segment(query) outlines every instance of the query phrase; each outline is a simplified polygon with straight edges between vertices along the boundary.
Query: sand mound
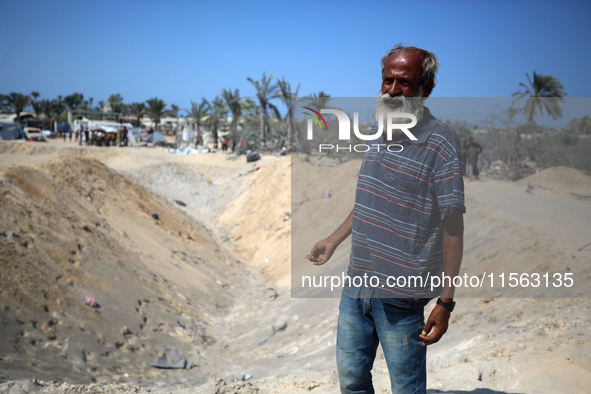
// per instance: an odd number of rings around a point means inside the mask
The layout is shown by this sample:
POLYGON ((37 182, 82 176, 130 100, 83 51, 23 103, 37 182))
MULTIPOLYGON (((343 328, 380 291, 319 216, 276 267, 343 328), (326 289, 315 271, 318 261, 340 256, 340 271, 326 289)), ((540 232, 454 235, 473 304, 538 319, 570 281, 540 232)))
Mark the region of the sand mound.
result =
POLYGON ((215 340, 206 327, 211 317, 230 304, 230 292, 221 290, 234 275, 242 275, 240 266, 229 272, 227 266, 236 262, 228 253, 218 247, 207 230, 170 203, 119 174, 97 160, 63 156, 37 167, 13 166, 3 170, 0 191, 2 199, 0 238, 0 301, 3 340, 0 344, 2 379, 31 375, 48 379, 66 379, 73 382, 110 381, 124 368, 127 374, 153 376, 154 371, 147 367, 167 346, 186 350, 187 341, 197 348, 215 340), (81 303, 85 295, 95 298, 101 307, 95 309, 81 303))
POLYGON ((516 182, 517 184, 549 190, 591 198, 591 177, 578 170, 569 167, 561 166, 548 168, 536 174, 531 175, 516 182))

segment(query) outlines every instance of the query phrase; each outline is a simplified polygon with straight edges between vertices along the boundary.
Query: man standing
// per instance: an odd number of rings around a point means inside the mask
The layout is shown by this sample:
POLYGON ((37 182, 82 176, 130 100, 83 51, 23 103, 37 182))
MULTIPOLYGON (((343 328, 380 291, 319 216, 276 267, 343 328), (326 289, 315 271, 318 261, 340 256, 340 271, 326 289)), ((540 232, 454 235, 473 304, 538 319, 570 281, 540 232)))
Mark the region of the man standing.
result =
POLYGON ((376 118, 380 112, 401 112, 414 115, 418 122, 410 131, 417 139, 412 141, 401 132, 392 134, 391 139, 386 136, 365 153, 358 180, 354 207, 346 220, 332 235, 316 244, 307 258, 317 266, 326 263, 342 241, 352 234, 352 242, 348 272, 350 278, 369 276, 375 279, 358 286, 352 281, 345 284, 340 304, 337 337, 337 365, 342 393, 373 393, 371 371, 379 342, 381 343, 389 371, 393 393, 426 393, 426 346, 437 342, 447 330, 450 314, 454 307, 452 285, 449 280, 440 288, 432 290, 428 279, 443 274, 452 278, 459 273, 463 248, 463 215, 465 211, 463 189, 464 160, 457 136, 450 128, 436 120, 422 103, 434 89, 438 62, 433 53, 414 47, 404 47, 399 44, 383 57, 381 93, 376 108, 376 118), (440 293, 440 297, 425 325, 424 320, 424 306, 440 293), (394 144, 404 149, 386 149, 394 144))
POLYGON ((467 174, 470 181, 475 180, 479 180, 478 157, 481 152, 482 154, 483 148, 481 145, 474 141, 473 137, 470 137, 469 139, 467 148, 464 154, 466 163, 468 168, 467 174))

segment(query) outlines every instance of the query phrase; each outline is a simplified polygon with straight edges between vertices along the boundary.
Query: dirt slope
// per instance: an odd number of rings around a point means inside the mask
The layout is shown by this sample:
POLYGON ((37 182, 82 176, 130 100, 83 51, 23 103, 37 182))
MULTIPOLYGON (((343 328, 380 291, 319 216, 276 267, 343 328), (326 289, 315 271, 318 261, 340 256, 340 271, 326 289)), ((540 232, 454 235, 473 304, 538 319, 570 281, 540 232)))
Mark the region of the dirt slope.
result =
POLYGON ((209 232, 170 202, 159 197, 114 171, 96 159, 71 157, 66 153, 34 167, 14 165, 2 169, 0 192, 2 200, 0 240, 1 260, 0 279, 3 285, 0 290, 2 334, 0 367, 3 379, 34 375, 40 378, 83 382, 112 380, 114 374, 154 375, 154 370, 146 366, 167 347, 190 349, 214 341, 208 323, 211 317, 230 306, 231 292, 226 288, 234 276, 243 276, 245 269, 225 251, 219 248, 209 232), (94 309, 82 303, 84 296, 94 297, 101 307, 94 309))

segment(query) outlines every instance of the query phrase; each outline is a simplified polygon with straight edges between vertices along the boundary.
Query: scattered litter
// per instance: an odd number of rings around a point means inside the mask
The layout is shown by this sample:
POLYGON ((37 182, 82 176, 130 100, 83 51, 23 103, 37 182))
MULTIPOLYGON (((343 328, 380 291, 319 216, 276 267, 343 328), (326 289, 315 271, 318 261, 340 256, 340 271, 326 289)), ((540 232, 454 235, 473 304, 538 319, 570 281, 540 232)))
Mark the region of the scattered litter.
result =
POLYGON ((245 173, 239 175, 239 176, 248 175, 254 172, 259 170, 262 167, 258 166, 250 170, 245 173))
POLYGON ((271 299, 274 300, 278 297, 278 295, 277 291, 273 288, 267 288, 267 291, 270 292, 269 296, 267 296, 271 299))
POLYGON ((330 200, 331 196, 331 192, 330 190, 326 190, 325 192, 323 201, 326 202, 328 202, 330 200))
POLYGON ((125 377, 129 377, 129 374, 128 373, 124 373, 123 376, 125 377))
POLYGON ((252 152, 246 154, 246 160, 247 162, 251 162, 256 161, 260 159, 260 155, 257 150, 252 152))
POLYGON ((208 185, 211 185, 212 184, 212 180, 211 177, 207 177, 206 181, 208 185))
POLYGON ((100 306, 93 297, 87 296, 85 296, 83 300, 83 303, 93 308, 97 308, 100 307, 100 306))
POLYGON ((156 220, 159 220, 159 218, 158 214, 154 213, 153 215, 152 213, 152 218, 156 220))
POLYGON ((277 328, 276 329, 274 325, 272 328, 273 328, 273 334, 275 334, 277 332, 283 331, 287 328, 288 324, 287 321, 286 321, 277 328))
POLYGON ((182 201, 178 200, 174 200, 175 203, 181 206, 185 207, 187 204, 182 201))
POLYGON ((187 359, 183 356, 180 353, 177 349, 166 349, 163 354, 163 355, 149 365, 157 368, 172 369, 191 369, 193 363, 193 359, 187 359))
POLYGON ((290 213, 286 213, 284 218, 283 221, 286 221, 290 219, 290 213))
POLYGON ((169 152, 174 153, 180 155, 187 155, 198 154, 199 152, 199 150, 194 148, 186 147, 180 147, 176 149, 169 150, 169 152))
POLYGON ((4 182, 14 190, 18 193, 22 195, 24 195, 24 192, 21 190, 8 179, 5 179, 4 182))
POLYGON ((10 233, 7 237, 7 239, 10 239, 14 237, 15 233, 14 231, 10 233))
POLYGON ((122 330, 121 331, 122 335, 125 336, 132 335, 132 331, 126 326, 123 326, 122 330))
POLYGON ((272 334, 267 338, 261 339, 254 342, 254 344, 258 346, 263 344, 268 341, 268 339, 272 338, 277 332, 283 331, 287 328, 288 324, 286 320, 285 322, 278 326, 278 328, 276 328, 273 324, 272 329, 272 334))
POLYGON ((244 372, 241 373, 242 377, 242 381, 244 381, 248 380, 252 378, 252 375, 248 373, 244 372))
POLYGON ((265 258, 265 263, 268 264, 269 263, 269 259, 267 258, 265 258))

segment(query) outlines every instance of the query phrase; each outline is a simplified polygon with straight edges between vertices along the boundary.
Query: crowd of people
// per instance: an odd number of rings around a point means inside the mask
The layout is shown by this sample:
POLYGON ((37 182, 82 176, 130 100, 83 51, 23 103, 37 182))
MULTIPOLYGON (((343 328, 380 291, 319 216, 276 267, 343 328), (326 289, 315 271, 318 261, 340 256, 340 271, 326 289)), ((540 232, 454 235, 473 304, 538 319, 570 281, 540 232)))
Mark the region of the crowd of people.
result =
POLYGON ((88 127, 80 125, 73 133, 71 129, 68 132, 64 131, 62 132, 64 143, 66 140, 66 135, 69 134, 69 141, 72 142, 72 137, 74 134, 74 142, 78 142, 81 146, 84 142, 86 145, 109 146, 128 146, 128 134, 129 132, 126 127, 122 126, 117 129, 116 133, 109 133, 99 130, 89 130, 88 127))

